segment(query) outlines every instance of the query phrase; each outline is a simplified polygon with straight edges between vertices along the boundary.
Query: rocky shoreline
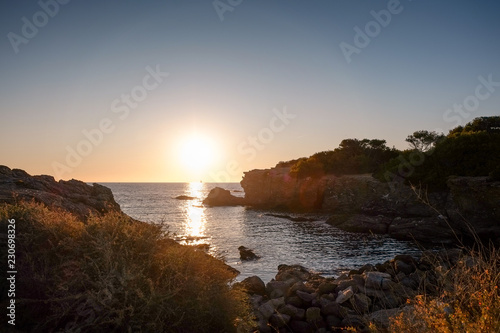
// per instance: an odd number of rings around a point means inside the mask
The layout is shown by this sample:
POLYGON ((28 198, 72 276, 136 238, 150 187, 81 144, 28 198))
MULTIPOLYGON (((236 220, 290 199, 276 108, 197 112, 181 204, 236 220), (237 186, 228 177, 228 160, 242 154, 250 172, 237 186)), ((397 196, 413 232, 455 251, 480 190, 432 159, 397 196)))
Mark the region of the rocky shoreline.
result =
POLYGON ((9 167, 0 165, 0 202, 15 203, 22 200, 27 201, 33 201, 44 204, 48 207, 69 211, 82 220, 86 220, 91 215, 103 215, 110 212, 122 212, 119 205, 115 200, 112 191, 108 188, 99 184, 89 185, 81 181, 75 180, 64 181, 62 180, 56 182, 53 176, 43 175, 32 176, 23 170, 17 169, 10 169, 9 167))
POLYGON ((366 265, 335 278, 325 278, 298 265, 279 265, 277 276, 266 284, 257 276, 250 277, 235 285, 235 288, 243 288, 250 296, 250 301, 258 323, 255 329, 261 332, 289 332, 302 333, 325 332, 342 332, 344 327, 354 327, 360 332, 370 332, 369 326, 374 324, 379 331, 386 331, 389 326, 389 319, 405 311, 412 311, 412 306, 409 301, 419 294, 436 295, 440 286, 446 285, 449 272, 457 265, 474 265, 474 258, 464 257, 458 248, 434 253, 426 250, 418 259, 408 255, 399 255, 382 264, 366 265))
POLYGON ((243 205, 258 209, 275 210, 280 212, 317 213, 329 216, 326 222, 340 229, 353 232, 385 234, 400 240, 413 240, 421 243, 452 244, 470 240, 475 240, 476 236, 484 240, 500 244, 500 181, 493 181, 486 177, 450 177, 447 182, 448 190, 439 192, 428 192, 424 189, 413 188, 400 182, 383 183, 369 175, 346 175, 342 176, 326 175, 321 177, 300 179, 290 175, 290 167, 276 167, 272 169, 247 171, 241 183, 245 193, 245 198, 232 196, 229 191, 218 188, 214 189, 203 203, 210 206, 226 206, 243 205))

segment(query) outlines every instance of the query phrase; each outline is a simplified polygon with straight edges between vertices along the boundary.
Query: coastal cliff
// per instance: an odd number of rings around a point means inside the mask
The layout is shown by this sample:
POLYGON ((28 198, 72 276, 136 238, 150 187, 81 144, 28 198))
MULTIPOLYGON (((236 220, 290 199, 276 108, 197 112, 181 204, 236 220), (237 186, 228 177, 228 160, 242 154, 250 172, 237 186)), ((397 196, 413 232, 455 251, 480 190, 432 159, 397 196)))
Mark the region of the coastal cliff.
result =
POLYGON ((448 191, 427 193, 424 189, 413 188, 399 182, 384 183, 367 174, 342 176, 326 175, 319 177, 298 178, 291 175, 289 167, 278 167, 270 169, 245 172, 241 185, 245 191, 245 204, 256 208, 271 209, 278 209, 295 212, 310 212, 323 213, 331 216, 326 222, 346 231, 386 234, 398 239, 407 239, 435 243, 452 243, 463 236, 472 237, 470 228, 481 237, 491 239, 498 243, 500 239, 500 181, 491 181, 486 177, 453 177, 448 180, 448 191))
POLYGON ((97 184, 89 185, 81 181, 76 180, 62 181, 56 182, 52 176, 44 175, 32 176, 23 170, 17 169, 11 169, 6 166, 0 166, 0 202, 4 202, 13 204, 19 201, 33 201, 44 204, 48 207, 65 210, 71 212, 81 220, 85 220, 91 215, 103 215, 110 212, 121 212, 120 206, 116 202, 110 189, 104 186, 97 184))

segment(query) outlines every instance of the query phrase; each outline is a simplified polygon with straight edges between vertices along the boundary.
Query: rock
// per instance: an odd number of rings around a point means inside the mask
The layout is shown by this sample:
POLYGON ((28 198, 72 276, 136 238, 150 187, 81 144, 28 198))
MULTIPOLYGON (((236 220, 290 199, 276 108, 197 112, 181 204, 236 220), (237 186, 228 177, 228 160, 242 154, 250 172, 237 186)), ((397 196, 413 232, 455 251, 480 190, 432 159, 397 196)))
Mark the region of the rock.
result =
POLYGON ((361 275, 352 275, 351 278, 353 282, 354 280, 355 285, 352 285, 357 287, 364 286, 365 282, 365 278, 361 275))
POLYGON ((271 315, 269 322, 272 326, 276 328, 280 328, 286 326, 290 320, 291 318, 290 316, 285 314, 279 313, 271 315))
POLYGON ((194 197, 185 195, 181 195, 176 197, 175 198, 175 199, 180 200, 194 200, 198 198, 194 197))
POLYGON ((395 266, 396 272, 401 272, 405 274, 406 275, 408 275, 415 271, 416 267, 414 265, 408 264, 400 260, 395 260, 394 264, 395 266))
POLYGON ((456 234, 460 237, 470 234, 469 227, 463 222, 464 218, 480 236, 500 244, 500 212, 497 208, 500 204, 500 181, 494 181, 486 177, 450 177, 447 182, 449 190, 433 193, 427 193, 430 205, 421 202, 411 187, 401 182, 381 182, 369 175, 347 175, 341 176, 327 175, 317 178, 300 178, 290 175, 290 166, 281 165, 267 170, 253 170, 245 173, 241 184, 245 191, 245 203, 257 208, 278 208, 288 211, 310 211, 333 214, 327 222, 341 229, 356 232, 387 234, 394 238, 436 243, 452 243, 458 241, 456 234), (438 214, 431 206, 443 212, 443 215, 438 214))
POLYGON ((339 293, 336 300, 337 303, 340 304, 344 303, 346 301, 354 295, 354 291, 352 286, 349 286, 348 288, 340 292, 339 293))
POLYGON ((385 296, 385 292, 383 290, 377 289, 373 289, 364 287, 360 287, 359 290, 359 292, 371 297, 381 298, 385 296))
POLYGON ((337 291, 341 291, 346 289, 349 287, 355 287, 357 284, 358 283, 354 280, 350 279, 348 280, 344 280, 339 283, 336 289, 337 291))
POLYGON ((405 278, 401 279, 401 284, 406 287, 411 289, 416 290, 419 286, 419 280, 417 280, 411 277, 403 277, 405 278))
POLYGON ((300 297, 296 296, 291 296, 287 298, 287 303, 292 305, 298 308, 300 308, 304 306, 304 302, 300 297))
POLYGON ((340 327, 342 320, 342 319, 334 315, 330 315, 326 316, 326 322, 328 327, 340 327))
POLYGON ((285 301, 284 297, 280 297, 278 298, 272 299, 271 301, 275 309, 277 309, 281 307, 285 306, 285 301))
POLYGON ((334 281, 324 281, 326 282, 322 282, 318 287, 318 291, 319 295, 328 294, 334 292, 338 285, 334 283, 332 282, 334 281))
POLYGON ((266 213, 265 216, 270 216, 280 218, 287 219, 291 221, 298 222, 309 222, 316 221, 316 219, 312 218, 308 218, 301 216, 297 217, 293 217, 289 215, 279 214, 266 213))
POLYGON ((20 200, 37 202, 45 204, 50 209, 62 209, 68 211, 73 214, 82 221, 86 221, 90 215, 96 215, 100 216, 110 212, 121 212, 120 206, 116 202, 110 189, 104 186, 95 183, 91 186, 78 180, 60 181, 56 182, 52 176, 43 175, 39 176, 31 176, 23 170, 15 169, 12 170, 5 166, 0 166, 0 202, 4 202, 13 204, 20 200))
POLYGON ((254 309, 258 309, 258 308, 262 303, 264 299, 263 296, 259 295, 250 295, 249 298, 250 303, 254 309))
POLYGON ((360 274, 364 273, 365 272, 375 271, 375 266, 374 266, 370 264, 367 264, 363 266, 359 269, 360 274))
POLYGON ((307 293, 309 292, 300 291, 302 290, 297 290, 296 293, 297 296, 305 302, 308 303, 312 302, 316 297, 318 295, 307 293))
POLYGON ((366 288, 379 289, 388 289, 393 285, 390 274, 379 272, 367 272, 365 275, 365 284, 366 288))
POLYGON ((257 276, 250 276, 252 277, 245 278, 240 284, 244 287, 247 292, 248 293, 254 295, 262 295, 262 296, 266 295, 266 287, 263 281, 257 276))
POLYGON ((244 246, 240 246, 238 249, 240 253, 240 256, 241 260, 247 261, 248 260, 255 260, 261 258, 255 254, 252 250, 245 247, 244 246))
POLYGON ((378 306, 382 309, 391 309, 399 307, 400 304, 403 303, 400 297, 397 296, 393 293, 388 292, 383 296, 379 298, 376 298, 376 302, 378 306))
POLYGON ((353 308, 357 313, 362 314, 366 313, 369 311, 371 304, 371 299, 367 296, 363 294, 355 294, 350 298, 350 302, 353 308))
POLYGON ((321 311, 322 310, 318 307, 311 307, 306 310, 306 320, 308 323, 315 324, 322 320, 321 311))
POLYGON ((397 255, 394 257, 394 261, 396 261, 398 260, 403 262, 409 265, 416 265, 416 260, 410 255, 397 255))
POLYGON ((271 299, 276 298, 282 297, 286 295, 288 290, 290 286, 286 283, 283 281, 277 281, 273 280, 269 282, 268 282, 266 286, 266 289, 267 293, 271 299))
POLYGON ((269 301, 259 306, 258 310, 262 315, 264 319, 269 320, 269 319, 274 312, 275 311, 275 307, 272 301, 269 301))
POLYGON ((292 320, 289 324, 289 326, 292 332, 297 333, 314 333, 315 331, 315 329, 308 323, 304 321, 294 320, 292 320))
POLYGON ((381 310, 373 312, 365 316, 365 319, 370 322, 374 323, 377 327, 381 327, 385 330, 388 329, 389 325, 389 321, 391 317, 397 316, 401 311, 400 309, 384 309, 386 310, 381 310))
POLYGON ((305 267, 298 265, 278 265, 278 272, 276 276, 276 280, 279 281, 295 280, 296 281, 304 281, 308 280, 311 276, 309 272, 305 267))
POLYGON ((412 217, 406 218, 398 217, 393 220, 388 229, 389 236, 401 240, 416 240, 423 243, 435 243, 442 244, 440 243, 451 244, 459 241, 455 235, 460 235, 460 231, 451 229, 441 218, 436 216, 434 217, 412 217))
POLYGON ((296 318, 298 314, 298 308, 290 304, 286 304, 286 305, 278 309, 278 312, 282 314, 285 314, 291 317, 292 318, 296 318))
POLYGON ((264 208, 284 208, 291 211, 301 211, 316 210, 321 208, 326 181, 311 178, 307 179, 298 179, 289 175, 290 167, 283 168, 275 168, 268 170, 254 170, 244 173, 244 177, 240 183, 245 191, 245 198, 248 204, 255 207, 264 208))
MULTIPOLYGON (((287 296, 291 296, 296 295, 296 292, 299 291, 305 292, 310 294, 314 293, 314 289, 311 288, 305 285, 304 282, 300 281, 295 283, 288 289, 287 296)), ((293 282, 293 280, 287 280, 287 282, 293 282)))
POLYGON ((342 320, 341 325, 342 326, 351 326, 356 327, 358 328, 367 326, 367 322, 365 318, 363 316, 357 315, 348 315, 342 320))
POLYGON ((447 204, 446 211, 451 224, 465 234, 471 237, 470 228, 482 239, 486 241, 491 240, 495 245, 500 245, 500 204, 500 181, 492 181, 486 177, 450 177, 447 182, 447 185, 450 190, 450 196, 447 204), (462 222, 467 220, 467 223, 462 222))
POLYGON ((215 187, 209 192, 208 196, 204 199, 202 203, 209 206, 237 206, 245 204, 245 199, 241 197, 237 197, 232 195, 229 190, 226 190, 219 187, 215 187))
POLYGON ((322 304, 321 311, 324 316, 333 315, 339 317, 341 316, 340 310, 340 306, 338 303, 334 302, 323 302, 322 304))
POLYGON ((326 222, 340 229, 351 232, 371 233, 380 234, 386 234, 390 225, 393 219, 394 218, 381 215, 375 216, 366 215, 360 214, 355 214, 350 217, 346 219, 344 215, 334 215, 327 220, 326 222))

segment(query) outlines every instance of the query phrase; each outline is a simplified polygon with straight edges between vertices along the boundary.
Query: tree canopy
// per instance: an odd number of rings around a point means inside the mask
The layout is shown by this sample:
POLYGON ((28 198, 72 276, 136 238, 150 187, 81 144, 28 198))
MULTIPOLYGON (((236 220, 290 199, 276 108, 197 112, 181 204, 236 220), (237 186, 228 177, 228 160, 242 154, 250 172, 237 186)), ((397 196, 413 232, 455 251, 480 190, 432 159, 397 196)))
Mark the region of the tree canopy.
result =
POLYGON ((446 180, 450 175, 463 176, 489 176, 496 179, 500 179, 500 116, 476 118, 464 126, 459 126, 449 131, 447 136, 432 131, 422 130, 416 131, 407 137, 405 141, 409 143, 411 148, 403 151, 387 147, 385 140, 377 139, 361 139, 352 138, 342 140, 336 149, 316 153, 307 158, 302 158, 286 162, 280 162, 277 166, 290 167, 290 174, 298 178, 313 177, 320 177, 326 174, 333 174, 337 175, 370 173, 381 180, 388 181, 397 178, 413 183, 428 185, 430 189, 440 189, 446 186, 446 180))

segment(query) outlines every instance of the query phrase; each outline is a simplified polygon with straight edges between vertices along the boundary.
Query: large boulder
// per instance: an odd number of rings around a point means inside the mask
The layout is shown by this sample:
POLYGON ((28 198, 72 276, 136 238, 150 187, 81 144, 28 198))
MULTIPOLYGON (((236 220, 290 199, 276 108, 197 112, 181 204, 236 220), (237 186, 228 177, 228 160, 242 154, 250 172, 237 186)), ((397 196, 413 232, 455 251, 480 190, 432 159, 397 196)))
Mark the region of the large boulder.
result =
POLYGON ((104 186, 95 183, 90 185, 78 180, 61 181, 56 182, 52 176, 44 175, 32 176, 20 169, 11 169, 5 166, 0 166, 0 202, 13 203, 20 200, 40 202, 51 208, 58 208, 66 210, 72 213, 82 220, 86 220, 91 214, 96 215, 101 215, 110 212, 121 212, 120 206, 116 202, 110 189, 104 186))
POLYGON ((219 187, 215 187, 210 191, 208 195, 203 201, 203 205, 214 206, 233 206, 244 205, 245 199, 241 197, 237 197, 232 195, 230 191, 219 187))

